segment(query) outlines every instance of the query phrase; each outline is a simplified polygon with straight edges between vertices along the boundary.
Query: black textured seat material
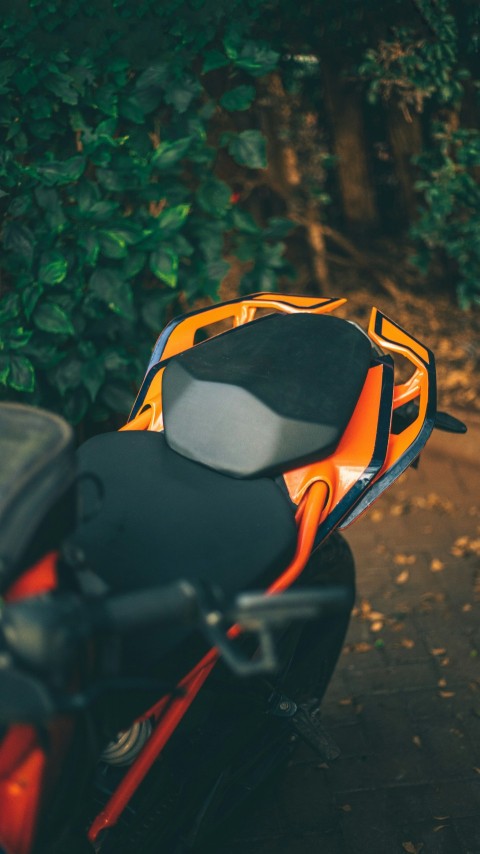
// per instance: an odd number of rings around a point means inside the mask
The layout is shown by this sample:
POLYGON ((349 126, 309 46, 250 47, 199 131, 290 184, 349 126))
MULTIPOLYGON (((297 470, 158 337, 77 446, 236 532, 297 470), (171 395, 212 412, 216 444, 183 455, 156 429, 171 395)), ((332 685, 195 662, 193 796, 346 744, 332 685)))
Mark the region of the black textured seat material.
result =
MULTIPOLYGON (((224 476, 183 458, 167 447, 163 433, 133 431, 103 434, 87 441, 78 451, 81 518, 73 541, 83 549, 90 567, 107 585, 112 592, 121 592, 148 587, 182 578, 217 585, 228 597, 244 589, 258 589, 266 579, 273 580, 286 568, 295 551, 297 535, 293 509, 286 495, 274 480, 266 479, 240 481, 224 476)), ((188 636, 186 630, 163 630, 159 627, 129 637, 125 649, 125 668, 133 673, 147 661, 158 659, 188 636)))
POLYGON ((219 472, 238 478, 273 476, 316 459, 321 459, 334 451, 352 415, 365 381, 371 361, 372 351, 368 337, 354 325, 340 318, 310 314, 271 315, 226 332, 180 354, 169 361, 164 373, 162 390, 166 439, 170 447, 187 458, 201 463, 219 472))
POLYGON ((81 514, 87 518, 77 526, 75 541, 84 549, 90 566, 116 593, 169 582, 176 579, 202 580, 219 585, 227 594, 232 594, 252 584, 266 573, 283 571, 294 553, 297 535, 293 510, 287 497, 277 483, 267 478, 244 482, 229 478, 180 456, 168 447, 163 434, 149 431, 133 431, 103 434, 89 440, 79 449, 80 491, 81 514))
POLYGON ((73 497, 71 487, 75 473, 73 431, 63 419, 49 412, 20 404, 0 404, 0 591, 4 589, 24 568, 32 563, 48 550, 58 547, 69 525, 73 523, 73 497))

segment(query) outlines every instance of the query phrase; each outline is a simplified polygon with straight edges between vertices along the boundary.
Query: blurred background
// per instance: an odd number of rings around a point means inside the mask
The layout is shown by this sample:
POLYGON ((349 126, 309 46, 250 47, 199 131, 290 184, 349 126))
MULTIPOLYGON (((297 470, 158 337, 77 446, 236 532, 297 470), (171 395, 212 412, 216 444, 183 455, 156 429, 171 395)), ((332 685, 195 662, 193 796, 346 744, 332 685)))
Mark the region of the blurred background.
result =
POLYGON ((121 422, 130 409, 157 334, 169 318, 194 306, 257 291, 277 291, 349 297, 348 315, 365 323, 373 301, 426 342, 438 354, 441 405, 480 410, 478 369, 480 252, 479 9, 477 0, 353 0, 310 2, 303 0, 161 0, 19 0, 14 4, 0 3, 0 396, 56 409, 78 427, 80 437, 121 422))

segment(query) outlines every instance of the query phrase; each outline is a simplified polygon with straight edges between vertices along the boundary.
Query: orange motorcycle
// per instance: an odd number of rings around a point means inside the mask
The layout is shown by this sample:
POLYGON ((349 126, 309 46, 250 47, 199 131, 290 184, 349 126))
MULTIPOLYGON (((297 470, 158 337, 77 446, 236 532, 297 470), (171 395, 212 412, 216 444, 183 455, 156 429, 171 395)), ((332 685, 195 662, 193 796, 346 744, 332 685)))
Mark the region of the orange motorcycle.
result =
POLYGON ((188 314, 171 322, 160 335, 127 424, 120 431, 94 436, 75 455, 70 428, 55 415, 14 404, 0 406, 0 579, 3 601, 0 621, 0 851, 6 854, 177 852, 212 850, 247 797, 290 755, 298 738, 306 740, 323 758, 333 759, 338 751, 319 718, 320 704, 340 652, 354 598, 354 564, 340 531, 356 519, 418 457, 434 426, 464 432, 461 422, 436 411, 434 357, 428 348, 374 308, 367 333, 354 323, 331 315, 345 300, 261 293, 188 314))

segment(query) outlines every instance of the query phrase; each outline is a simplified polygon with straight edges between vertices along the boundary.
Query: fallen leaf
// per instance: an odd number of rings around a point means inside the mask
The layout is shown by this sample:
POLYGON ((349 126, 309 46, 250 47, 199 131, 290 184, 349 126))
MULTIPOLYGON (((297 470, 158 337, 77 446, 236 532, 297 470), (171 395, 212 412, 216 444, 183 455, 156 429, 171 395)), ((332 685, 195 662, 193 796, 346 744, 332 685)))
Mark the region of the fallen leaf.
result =
POLYGON ((395 517, 401 516, 405 511, 406 509, 406 505, 402 504, 399 504, 392 506, 390 510, 390 514, 395 517))
POLYGON ((462 606, 462 612, 466 613, 471 611, 472 609, 472 605, 469 603, 467 603, 462 606))
POLYGON ((447 657, 440 662, 440 664, 443 668, 444 667, 448 666, 450 662, 450 659, 447 657))
POLYGON ((440 678, 437 683, 438 687, 443 688, 444 688, 447 686, 447 682, 445 678, 440 678))
POLYGON ((419 736, 415 736, 412 738, 412 742, 419 748, 423 747, 422 746, 422 743, 420 738, 419 736))
POLYGON ((381 631, 384 625, 383 621, 375 621, 370 624, 370 631, 375 633, 381 631))
POLYGON ((446 649, 444 648, 433 648, 430 650, 433 655, 438 656, 442 656, 446 654, 446 649))
POLYGON ((430 570, 433 572, 437 572, 441 571, 445 568, 445 564, 440 560, 438 558, 434 558, 431 562, 430 566, 430 570))
POLYGON ((423 847, 423 843, 414 844, 414 843, 409 841, 404 843, 403 841, 402 846, 408 854, 419 854, 423 847))
POLYGON ((322 769, 329 770, 329 766, 330 767, 326 762, 324 762, 317 765, 317 769, 322 769))
POLYGON ((367 619, 371 621, 381 621, 385 620, 385 616, 382 612, 376 611, 371 611, 368 615, 367 619))
POLYGON ((353 704, 353 698, 351 697, 347 698, 344 698, 338 701, 338 704, 344 706, 348 706, 353 704))
POLYGON ((375 523, 377 523, 383 520, 383 513, 379 510, 373 510, 370 514, 370 520, 375 523))
POLYGON ((433 816, 434 819, 438 821, 445 821, 449 819, 451 817, 447 815, 445 816, 433 816))
POLYGON ((372 650, 372 646, 370 643, 364 642, 360 642, 353 645, 354 649, 355 652, 363 654, 371 650, 372 650))
POLYGON ((433 832, 435 832, 435 833, 445 828, 448 825, 443 824, 439 824, 441 825, 438 825, 433 828, 433 832))
POLYGON ((408 570, 404 570, 395 578, 395 583, 399 585, 405 584, 409 579, 409 572, 408 570))
POLYGON ((473 770, 478 774, 480 774, 480 768, 475 766, 473 766, 473 770))
POLYGON ((415 643, 412 639, 406 638, 402 638, 400 642, 401 646, 407 649, 411 649, 415 647, 415 643))
POLYGON ((363 599, 360 604, 360 611, 362 616, 366 618, 367 618, 372 609, 372 607, 369 601, 365 599, 363 599))
POLYGON ((341 808, 344 812, 348 812, 347 813, 352 811, 352 808, 350 804, 345 804, 341 806, 341 808))
POLYGON ((393 559, 395 564, 399 566, 413 565, 416 561, 416 555, 396 554, 393 559))
POLYGON ((440 697, 445 699, 450 698, 455 696, 455 692, 442 690, 438 692, 440 697))

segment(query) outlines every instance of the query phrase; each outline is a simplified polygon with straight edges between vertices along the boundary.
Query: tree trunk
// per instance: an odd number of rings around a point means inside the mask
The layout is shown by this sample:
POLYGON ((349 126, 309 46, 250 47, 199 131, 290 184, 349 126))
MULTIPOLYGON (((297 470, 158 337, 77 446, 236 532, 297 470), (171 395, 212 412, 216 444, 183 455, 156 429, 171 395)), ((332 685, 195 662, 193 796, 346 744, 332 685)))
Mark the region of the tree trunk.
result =
POLYGON ((408 221, 414 220, 417 212, 417 200, 414 188, 414 183, 417 178, 415 166, 410 162, 413 156, 420 153, 422 146, 422 131, 420 119, 416 114, 409 116, 409 121, 397 105, 391 105, 388 112, 388 128, 390 144, 394 160, 394 167, 399 185, 400 197, 405 216, 408 221))
POLYGON ((315 202, 309 198, 308 189, 303 186, 303 181, 297 153, 289 138, 289 128, 291 116, 291 106, 279 74, 273 74, 268 78, 261 115, 262 129, 268 141, 268 165, 264 179, 268 186, 282 198, 286 207, 286 216, 304 227, 308 250, 310 272, 319 293, 328 293, 329 285, 329 277, 324 234, 319 211, 315 202))
POLYGON ((336 71, 330 67, 328 61, 322 61, 322 73, 324 85, 325 102, 332 130, 334 152, 338 159, 337 169, 344 216, 348 223, 358 230, 374 229, 378 223, 378 216, 376 198, 370 175, 366 150, 364 123, 361 101, 358 93, 350 82, 341 80, 336 71))

